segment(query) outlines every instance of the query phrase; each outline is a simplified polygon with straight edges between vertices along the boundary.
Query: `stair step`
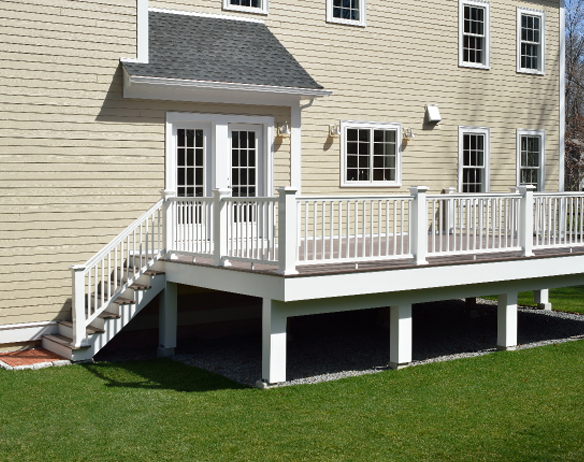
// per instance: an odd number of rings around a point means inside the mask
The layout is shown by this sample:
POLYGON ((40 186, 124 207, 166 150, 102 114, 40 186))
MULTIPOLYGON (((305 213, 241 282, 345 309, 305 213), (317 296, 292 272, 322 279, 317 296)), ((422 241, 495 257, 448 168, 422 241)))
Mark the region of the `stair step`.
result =
POLYGON ((134 300, 121 297, 118 297, 112 302, 120 305, 133 304, 134 304, 137 302, 134 300))
MULTIPOLYGON (((86 333, 89 334, 101 333, 105 333, 105 330, 94 328, 96 327, 91 326, 87 326, 86 329, 86 333)), ((59 324, 63 325, 72 329, 73 329, 73 322, 71 321, 59 321, 59 324)))
POLYGON ((78 350, 83 349, 89 347, 76 347, 72 346, 73 339, 70 338, 60 334, 48 334, 43 336, 46 339, 54 342, 64 346, 73 350, 78 350))
POLYGON ((98 318, 107 319, 117 319, 121 318, 121 315, 106 311, 104 311, 98 315, 98 318))
MULTIPOLYGON (((150 269, 143 272, 142 274, 152 276, 161 275, 165 274, 164 272, 150 269)), ((119 268, 119 270, 126 270, 131 272, 135 272, 133 267, 128 268, 124 267, 125 268, 119 268)))

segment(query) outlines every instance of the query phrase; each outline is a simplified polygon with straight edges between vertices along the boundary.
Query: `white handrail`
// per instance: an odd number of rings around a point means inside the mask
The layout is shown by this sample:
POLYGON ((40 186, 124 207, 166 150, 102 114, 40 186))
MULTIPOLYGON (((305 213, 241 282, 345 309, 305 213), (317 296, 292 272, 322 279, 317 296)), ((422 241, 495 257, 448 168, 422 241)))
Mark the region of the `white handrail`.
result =
POLYGON ((165 253, 163 205, 164 201, 160 200, 84 264, 71 267, 73 292, 72 296, 73 328, 73 344, 76 348, 86 344, 86 328, 136 281, 148 269, 165 253))

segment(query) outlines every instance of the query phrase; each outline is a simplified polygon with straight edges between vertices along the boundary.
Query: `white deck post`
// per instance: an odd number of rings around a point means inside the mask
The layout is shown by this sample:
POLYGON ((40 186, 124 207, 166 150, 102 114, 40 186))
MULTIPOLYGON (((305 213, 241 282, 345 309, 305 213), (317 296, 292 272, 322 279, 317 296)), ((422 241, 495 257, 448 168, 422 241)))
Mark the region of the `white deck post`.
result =
POLYGON ((286 381, 286 346, 287 340, 286 336, 287 318, 277 306, 281 303, 264 297, 263 302, 262 325, 262 381, 268 384, 272 384, 286 381))
POLYGON ((426 193, 429 188, 425 186, 419 186, 415 187, 409 187, 410 192, 413 197, 411 212, 409 218, 410 233, 409 237, 411 244, 411 249, 414 256, 414 261, 416 265, 421 265, 428 264, 426 259, 428 243, 427 214, 427 206, 426 193))
POLYGON ((73 346, 76 347, 87 346, 86 323, 86 308, 85 285, 85 273, 86 267, 82 265, 71 266, 72 276, 72 304, 73 326, 73 346))
MULTIPOLYGON (((444 218, 446 223, 445 227, 443 231, 448 234, 453 234, 455 225, 455 208, 453 199, 449 199, 446 204, 446 215, 444 218)), ((449 187, 444 189, 444 194, 451 195, 456 192, 456 188, 452 187, 449 187)))
POLYGON ((227 221, 227 206, 224 199, 231 196, 231 189, 213 189, 214 197, 214 227, 213 231, 214 247, 214 264, 217 266, 231 266, 227 258, 226 259, 228 245, 227 241, 228 237, 227 231, 229 224, 227 221))
POLYGON ((498 295, 498 312, 497 323, 498 327, 497 340, 497 350, 515 350, 517 345, 517 330, 518 326, 517 315, 517 292, 512 292, 498 295))
POLYGON ((533 250, 533 221, 534 199, 533 194, 535 187, 531 185, 517 187, 522 197, 521 199, 519 223, 519 244, 522 249, 522 256, 529 257, 534 255, 533 250))
POLYGON ((158 357, 174 356, 177 340, 177 283, 166 282, 165 287, 159 297, 159 346, 157 352, 158 357))
POLYGON ((162 241, 165 247, 165 254, 170 254, 173 250, 174 244, 173 239, 176 222, 173 215, 172 198, 176 197, 176 191, 172 190, 160 190, 161 196, 164 201, 163 208, 163 224, 162 229, 163 237, 162 241))
POLYGON ((549 289, 534 290, 534 302, 539 309, 548 310, 552 311, 552 305, 549 301, 549 289))
POLYGON ((412 360, 412 304, 402 304, 390 307, 390 356, 389 367, 393 369, 399 369, 407 366, 412 360))
POLYGON ((297 189, 290 187, 282 187, 277 189, 279 195, 278 206, 278 258, 279 266, 278 273, 286 275, 297 274, 296 265, 297 241, 297 206, 296 197, 297 189))

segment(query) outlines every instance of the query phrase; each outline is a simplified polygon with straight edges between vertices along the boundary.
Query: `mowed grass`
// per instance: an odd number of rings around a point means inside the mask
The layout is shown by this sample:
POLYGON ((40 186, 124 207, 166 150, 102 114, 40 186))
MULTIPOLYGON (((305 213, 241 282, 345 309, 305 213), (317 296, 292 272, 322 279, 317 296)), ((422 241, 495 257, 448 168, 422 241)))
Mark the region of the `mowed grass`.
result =
POLYGON ((319 384, 260 390, 244 387, 219 376, 168 359, 121 363, 102 363, 17 372, 0 370, 0 461, 400 461, 584 461, 584 340, 562 344, 426 365, 319 384))
MULTIPOLYGON (((549 300, 552 305, 552 310, 573 313, 584 314, 584 286, 574 286, 564 288, 550 289, 549 294, 549 300)), ((518 304, 528 306, 535 306, 533 296, 533 292, 520 292, 518 296, 518 304)), ((483 298, 494 300, 498 299, 494 296, 488 296, 483 298)))

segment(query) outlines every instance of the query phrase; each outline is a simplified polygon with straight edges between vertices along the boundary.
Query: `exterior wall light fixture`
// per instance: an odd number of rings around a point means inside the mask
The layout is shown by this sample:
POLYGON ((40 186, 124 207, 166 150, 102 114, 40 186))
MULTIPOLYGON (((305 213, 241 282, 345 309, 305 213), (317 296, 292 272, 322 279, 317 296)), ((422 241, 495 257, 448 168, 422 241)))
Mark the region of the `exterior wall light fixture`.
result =
POLYGON ((330 125, 329 128, 329 136, 333 138, 336 138, 340 136, 341 132, 339 125, 330 125))
POLYGON ((403 138, 406 142, 411 140, 415 138, 415 135, 412 128, 404 128, 402 134, 403 138))
POLYGON ((290 136, 290 128, 287 121, 282 124, 278 125, 277 129, 277 133, 279 137, 286 138, 290 136))

